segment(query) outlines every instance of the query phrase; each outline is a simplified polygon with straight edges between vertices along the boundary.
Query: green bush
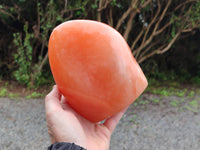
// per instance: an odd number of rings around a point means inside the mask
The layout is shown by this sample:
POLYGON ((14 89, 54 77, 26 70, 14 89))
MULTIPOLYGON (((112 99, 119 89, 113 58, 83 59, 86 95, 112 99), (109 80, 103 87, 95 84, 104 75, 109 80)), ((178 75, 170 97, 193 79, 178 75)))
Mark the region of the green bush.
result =
POLYGON ((14 58, 16 65, 17 63, 18 68, 13 74, 15 78, 19 83, 26 84, 26 85, 30 82, 32 70, 32 54, 33 48, 31 44, 31 42, 33 39, 33 34, 28 33, 28 24, 27 24, 25 25, 24 26, 25 37, 26 38, 22 39, 22 34, 21 36, 19 32, 13 34, 14 38, 14 44, 15 44, 17 48, 17 52, 14 54, 14 58))
POLYGON ((200 72, 194 73, 192 68, 196 70, 200 70, 199 65, 199 61, 200 51, 196 52, 195 45, 198 45, 199 37, 185 41, 178 44, 181 50, 184 42, 185 47, 190 46, 188 52, 184 49, 178 53, 174 54, 176 58, 171 61, 165 60, 171 57, 172 52, 162 55, 171 48, 171 51, 175 51, 176 48, 172 45, 181 37, 187 37, 187 35, 197 31, 200 27, 200 2, 196 0, 192 1, 172 1, 165 0, 161 2, 159 1, 127 1, 111 0, 107 1, 103 0, 86 0, 66 1, 44 0, 14 0, 16 1, 1 0, 0 9, 0 22, 1 26, 0 31, 1 35, 0 40, 0 76, 11 80, 15 79, 20 83, 29 86, 37 86, 48 83, 47 73, 49 76, 49 71, 45 72, 49 68, 48 63, 48 42, 50 34, 55 26, 65 21, 75 19, 86 19, 97 20, 108 24, 113 27, 121 33, 127 41, 136 60, 140 63, 142 67, 150 78, 165 80, 176 80, 177 76, 181 76, 183 81, 193 77, 192 82, 199 82, 200 72), (190 61, 193 65, 191 68, 186 61, 177 56, 183 53, 185 57, 191 55, 190 61), (172 66, 170 62, 172 62, 176 65, 172 66), (163 54, 158 56, 154 57, 157 54, 163 54))

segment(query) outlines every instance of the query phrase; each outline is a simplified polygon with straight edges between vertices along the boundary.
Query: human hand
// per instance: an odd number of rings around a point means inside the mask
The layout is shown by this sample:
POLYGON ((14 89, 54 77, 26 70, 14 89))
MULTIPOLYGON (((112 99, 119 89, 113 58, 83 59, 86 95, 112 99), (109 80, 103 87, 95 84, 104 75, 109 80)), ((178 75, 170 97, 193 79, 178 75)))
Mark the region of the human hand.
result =
POLYGON ((62 96, 57 87, 58 86, 54 86, 51 92, 46 96, 45 101, 46 117, 48 132, 51 138, 52 143, 61 142, 65 142, 74 143, 88 150, 108 150, 109 148, 110 140, 112 132, 113 134, 114 129, 125 111, 126 110, 122 111, 106 120, 103 124, 97 123, 93 123, 87 120, 81 116, 71 108, 68 104, 66 99, 62 96))

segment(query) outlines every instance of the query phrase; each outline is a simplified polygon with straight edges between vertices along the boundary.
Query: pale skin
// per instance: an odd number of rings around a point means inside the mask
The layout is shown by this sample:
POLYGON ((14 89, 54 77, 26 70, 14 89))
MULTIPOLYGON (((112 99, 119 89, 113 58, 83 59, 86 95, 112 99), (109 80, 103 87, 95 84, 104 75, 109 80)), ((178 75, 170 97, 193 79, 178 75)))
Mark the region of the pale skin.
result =
POLYGON ((51 138, 52 143, 61 142, 67 142, 74 143, 88 150, 108 150, 109 148, 111 135, 113 132, 117 124, 124 113, 126 109, 111 117, 106 120, 103 124, 97 123, 93 123, 87 120, 81 116, 76 112, 68 105, 67 101, 58 90, 57 86, 54 86, 51 92, 46 96, 45 101, 46 117, 48 132, 51 138))

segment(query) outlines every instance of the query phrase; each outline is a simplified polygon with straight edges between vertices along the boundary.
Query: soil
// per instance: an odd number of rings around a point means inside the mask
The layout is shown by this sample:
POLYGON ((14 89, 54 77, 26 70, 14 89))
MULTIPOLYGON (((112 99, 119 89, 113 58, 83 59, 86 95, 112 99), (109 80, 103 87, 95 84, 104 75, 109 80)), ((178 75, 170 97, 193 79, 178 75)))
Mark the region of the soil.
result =
POLYGON ((24 85, 18 83, 18 82, 11 80, 5 81, 7 80, 0 80, 0 90, 2 89, 6 89, 7 91, 6 95, 8 98, 10 93, 11 94, 18 95, 15 97, 19 98, 17 97, 25 97, 30 95, 35 92, 36 93, 40 93, 41 96, 39 97, 44 98, 45 95, 50 91, 54 84, 55 83, 51 83, 38 87, 28 87, 24 85))
MULTIPOLYGON (((146 93, 142 95, 138 101, 138 104, 134 103, 131 105, 120 121, 112 136, 110 147, 111 150, 184 150, 199 150, 200 146, 200 94, 198 91, 192 98, 173 96, 163 96, 146 93), (173 104, 174 101, 178 102, 177 105, 173 104), (153 102, 151 100, 159 100, 153 102)), ((44 109, 44 99, 18 99, 18 100, 6 98, 0 98, 0 150, 36 150, 34 149, 45 150, 50 144, 50 139, 47 132, 44 109)))
MULTIPOLYGON (((186 100, 182 105, 174 107, 170 105, 169 101, 173 99, 174 100, 180 101, 182 100, 178 97, 171 96, 173 97, 166 97, 162 99, 162 103, 157 105, 149 104, 145 106, 130 106, 124 117, 121 120, 112 137, 111 149, 116 150, 177 150, 198 150, 200 147, 200 115, 199 111, 193 111, 186 109, 187 104, 186 100)), ((155 95, 145 95, 142 97, 158 97, 155 95)))

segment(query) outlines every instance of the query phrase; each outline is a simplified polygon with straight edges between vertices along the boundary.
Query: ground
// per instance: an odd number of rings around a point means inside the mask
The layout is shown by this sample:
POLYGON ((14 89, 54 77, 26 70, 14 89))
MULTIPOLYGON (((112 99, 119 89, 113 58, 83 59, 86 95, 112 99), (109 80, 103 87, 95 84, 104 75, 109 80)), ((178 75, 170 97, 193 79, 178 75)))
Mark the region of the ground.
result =
MULTIPOLYGON (((200 88, 192 86, 193 87, 181 88, 173 88, 157 87, 156 91, 149 92, 148 90, 137 100, 131 105, 121 120, 112 136, 110 149, 113 150, 183 150, 199 150, 200 144, 200 88)), ((44 108, 44 99, 42 98, 35 99, 15 98, 4 98, 0 98, 0 150, 19 150, 23 149, 32 150, 38 149, 45 150, 50 145, 50 141, 46 127, 44 108)))

